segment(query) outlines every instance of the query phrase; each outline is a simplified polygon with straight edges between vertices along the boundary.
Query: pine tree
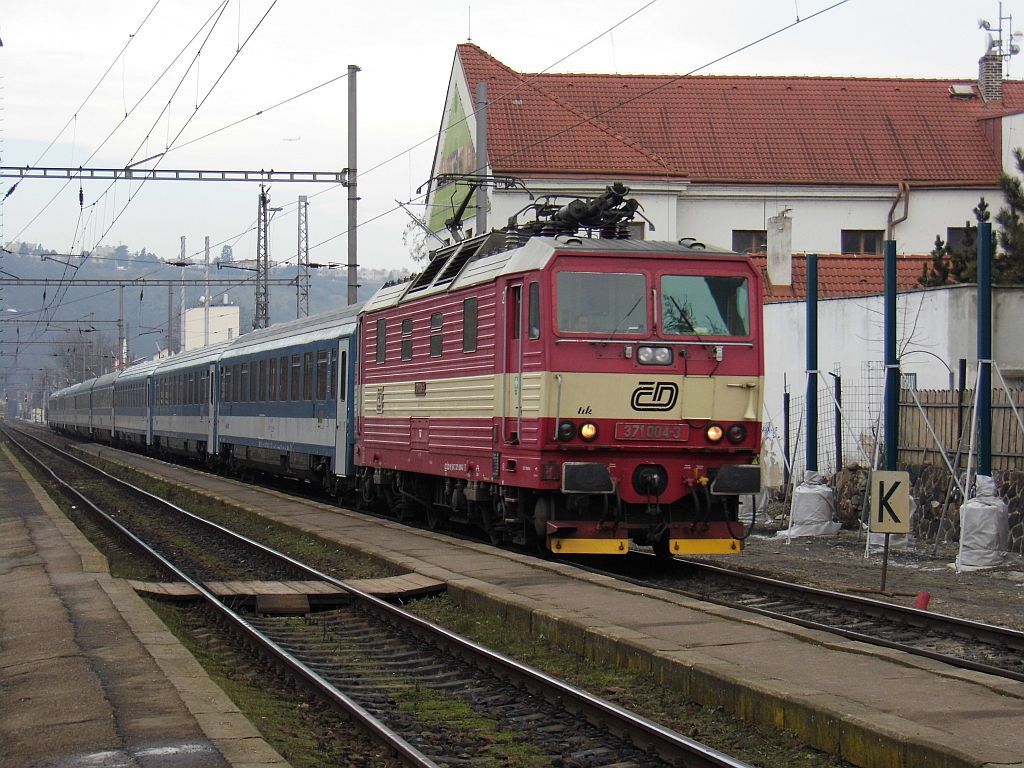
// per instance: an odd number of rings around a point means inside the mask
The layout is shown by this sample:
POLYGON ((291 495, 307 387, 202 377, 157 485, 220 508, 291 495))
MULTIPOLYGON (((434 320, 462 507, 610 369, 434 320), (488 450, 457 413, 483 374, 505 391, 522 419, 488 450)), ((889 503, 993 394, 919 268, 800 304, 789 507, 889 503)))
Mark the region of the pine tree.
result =
MULTIPOLYGON (((999 236, 1000 254, 994 258, 993 271, 993 282, 1005 284, 1024 284, 1024 191, 1020 178, 1003 173, 999 182, 1008 206, 999 211, 996 220, 1001 229, 999 236)), ((1024 175, 1024 153, 1019 147, 1014 153, 1018 170, 1024 175)))
POLYGON ((923 265, 921 275, 918 279, 918 284, 924 287, 932 287, 944 285, 949 282, 950 266, 950 247, 936 234, 935 247, 931 253, 932 263, 923 265))

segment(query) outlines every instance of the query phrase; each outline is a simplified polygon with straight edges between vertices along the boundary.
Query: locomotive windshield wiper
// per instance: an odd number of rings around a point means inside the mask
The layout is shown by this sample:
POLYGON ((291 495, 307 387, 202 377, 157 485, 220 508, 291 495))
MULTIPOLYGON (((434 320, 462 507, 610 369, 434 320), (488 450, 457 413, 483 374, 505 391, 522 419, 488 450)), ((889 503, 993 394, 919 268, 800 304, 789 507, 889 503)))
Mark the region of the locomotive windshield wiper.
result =
POLYGON ((698 335, 695 327, 689 317, 687 312, 678 302, 675 297, 669 296, 669 299, 679 314, 677 323, 681 324, 685 323, 686 328, 694 335, 698 335))
POLYGON ((614 336, 619 332, 620 328, 629 318, 644 298, 644 294, 641 294, 636 301, 624 316, 618 321, 616 325, 609 335, 608 341, 611 341, 614 336))

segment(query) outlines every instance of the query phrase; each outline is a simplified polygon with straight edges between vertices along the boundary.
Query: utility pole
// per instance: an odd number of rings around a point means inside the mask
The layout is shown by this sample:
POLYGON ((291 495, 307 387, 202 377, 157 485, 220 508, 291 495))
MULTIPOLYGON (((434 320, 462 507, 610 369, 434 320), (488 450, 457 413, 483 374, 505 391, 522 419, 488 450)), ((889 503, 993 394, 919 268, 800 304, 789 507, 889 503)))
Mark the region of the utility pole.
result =
POLYGON ((210 342, 209 335, 209 302, 210 298, 209 291, 210 244, 210 238, 206 235, 205 240, 204 275, 204 293, 203 297, 204 315, 204 330, 203 343, 204 347, 208 346, 210 342))
POLYGON ((263 185, 261 185, 259 198, 257 228, 256 271, 255 306, 253 325, 253 329, 267 328, 270 324, 269 291, 268 279, 269 271, 268 213, 269 197, 263 185))
POLYGON ((180 312, 178 345, 177 350, 179 353, 185 351, 186 347, 186 341, 185 337, 186 327, 185 319, 186 313, 185 264, 187 256, 186 253, 186 237, 181 235, 181 252, 180 256, 181 268, 181 283, 180 312))
POLYGON ((166 350, 168 355, 172 354, 173 346, 173 342, 174 314, 173 309, 174 305, 173 298, 173 284, 169 281, 167 284, 168 294, 167 327, 166 350))
POLYGON ((309 264, 308 227, 308 197, 303 195, 298 197, 298 229, 296 295, 296 319, 309 316, 310 275, 309 264))
POLYGON ((118 300, 119 306, 117 326, 118 324, 118 341, 117 366, 119 370, 124 368, 127 364, 126 341, 126 337, 124 319, 124 302, 123 285, 118 286, 118 300))
POLYGON ((360 68, 355 65, 348 65, 348 167, 347 171, 348 191, 348 290, 347 302, 349 306, 358 302, 357 252, 357 202, 358 198, 356 184, 357 145, 356 98, 356 77, 360 68))

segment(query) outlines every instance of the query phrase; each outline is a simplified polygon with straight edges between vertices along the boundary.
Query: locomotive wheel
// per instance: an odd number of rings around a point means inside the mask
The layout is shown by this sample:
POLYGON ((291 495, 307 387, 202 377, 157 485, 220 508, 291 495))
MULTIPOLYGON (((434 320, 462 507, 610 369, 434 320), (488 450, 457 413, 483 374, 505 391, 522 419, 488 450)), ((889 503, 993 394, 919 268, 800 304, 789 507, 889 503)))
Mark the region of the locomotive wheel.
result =
POLYGON ((529 538, 538 555, 547 556, 551 555, 547 540, 547 522, 552 518, 555 506, 555 500, 546 495, 542 495, 537 498, 533 512, 533 523, 529 538))
POLYGON ((426 527, 431 531, 436 531, 444 528, 445 524, 447 523, 448 515, 446 510, 431 503, 427 508, 426 513, 426 527))

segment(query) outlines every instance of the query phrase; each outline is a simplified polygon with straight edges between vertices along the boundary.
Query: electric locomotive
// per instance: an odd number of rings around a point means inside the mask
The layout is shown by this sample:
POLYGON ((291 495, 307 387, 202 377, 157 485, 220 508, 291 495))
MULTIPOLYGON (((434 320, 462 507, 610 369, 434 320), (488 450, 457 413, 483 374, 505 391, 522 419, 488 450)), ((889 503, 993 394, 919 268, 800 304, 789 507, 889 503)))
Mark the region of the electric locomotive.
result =
POLYGON ((558 554, 621 554, 633 544, 652 546, 660 555, 738 552, 744 533, 737 520, 738 496, 759 489, 760 414, 763 385, 761 274, 747 257, 690 240, 668 243, 625 240, 626 223, 638 207, 617 184, 600 197, 559 207, 546 200, 534 205, 538 220, 473 238, 436 251, 425 269, 407 281, 385 286, 362 307, 355 448, 359 494, 364 505, 384 501, 403 518, 422 517, 431 529, 455 522, 480 526, 494 542, 532 543, 558 554))

